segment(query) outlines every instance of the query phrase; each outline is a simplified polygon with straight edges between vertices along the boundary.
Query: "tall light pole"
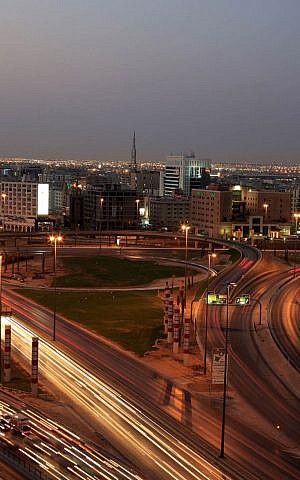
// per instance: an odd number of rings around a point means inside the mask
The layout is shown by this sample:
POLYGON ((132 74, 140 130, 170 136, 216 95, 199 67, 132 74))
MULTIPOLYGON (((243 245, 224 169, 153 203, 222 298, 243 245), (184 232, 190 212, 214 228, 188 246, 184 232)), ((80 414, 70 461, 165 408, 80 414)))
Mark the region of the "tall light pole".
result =
POLYGON ((185 298, 186 300, 187 284, 187 262, 188 244, 188 231, 189 231, 191 227, 189 225, 185 224, 184 223, 181 227, 182 231, 185 232, 185 283, 184 281, 185 289, 185 298))
POLYGON ((226 319, 225 342, 225 353, 224 351, 225 359, 224 369, 223 392, 223 397, 222 420, 221 435, 220 458, 224 458, 225 434, 226 407, 227 385, 227 380, 228 358, 228 342, 229 320, 229 312, 230 296, 230 292, 231 288, 236 286, 236 283, 231 282, 227 284, 226 312, 226 319))
POLYGON ((267 221, 267 214, 269 205, 268 203, 264 203, 263 205, 264 211, 264 223, 268 222, 267 221))
POLYGON ((57 291, 56 286, 56 275, 57 255, 57 243, 61 243, 63 241, 63 237, 59 234, 54 234, 49 237, 49 239, 50 243, 54 245, 54 297, 53 318, 53 331, 52 338, 54 342, 56 339, 56 295, 57 291))
POLYGON ((4 256, 0 255, 0 384, 2 380, 2 265, 3 257, 4 256))
POLYGON ((211 260, 212 258, 216 258, 216 253, 212 252, 208 252, 208 260, 207 281, 206 295, 205 314, 205 329, 204 350, 204 375, 206 375, 207 371, 207 349, 208 329, 208 295, 209 283, 211 267, 211 260))
POLYGON ((139 226, 139 207, 140 199, 136 199, 135 202, 136 202, 136 206, 137 220, 137 226, 139 226))
POLYGON ((99 230, 99 247, 101 250, 101 239, 102 225, 103 211, 103 207, 104 199, 102 196, 100 199, 100 213, 99 230))

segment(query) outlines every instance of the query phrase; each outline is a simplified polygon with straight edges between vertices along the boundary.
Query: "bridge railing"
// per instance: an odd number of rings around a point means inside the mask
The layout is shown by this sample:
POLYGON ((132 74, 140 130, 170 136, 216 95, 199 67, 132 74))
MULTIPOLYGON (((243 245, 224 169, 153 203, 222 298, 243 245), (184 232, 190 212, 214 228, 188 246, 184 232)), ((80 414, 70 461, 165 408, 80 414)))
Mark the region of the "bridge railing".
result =
POLYGON ((1 440, 0 445, 0 459, 1 459, 15 470, 19 472, 23 476, 31 480, 51 480, 54 478, 48 475, 47 472, 32 462, 19 450, 14 449, 14 447, 6 446, 1 440))

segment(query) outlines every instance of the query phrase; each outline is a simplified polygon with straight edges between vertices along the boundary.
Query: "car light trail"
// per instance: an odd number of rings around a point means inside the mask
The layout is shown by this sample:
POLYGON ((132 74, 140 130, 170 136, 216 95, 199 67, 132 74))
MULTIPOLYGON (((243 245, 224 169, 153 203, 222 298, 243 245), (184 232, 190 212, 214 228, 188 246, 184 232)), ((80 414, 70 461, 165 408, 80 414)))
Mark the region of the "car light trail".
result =
POLYGON ((116 460, 104 452, 99 451, 87 443, 82 441, 79 436, 75 434, 66 428, 59 425, 54 421, 45 418, 29 408, 24 408, 23 401, 21 410, 18 402, 13 406, 8 404, 0 399, 1 419, 7 421, 7 425, 11 425, 10 421, 7 417, 13 419, 14 415, 21 414, 27 421, 31 433, 25 437, 15 436, 10 429, 0 433, 2 440, 10 447, 17 448, 22 455, 32 462, 39 468, 47 472, 48 477, 60 480, 64 479, 69 480, 75 478, 99 480, 101 479, 110 480, 144 480, 132 470, 116 460))
MULTIPOLYGON (((94 417, 98 424, 102 424, 116 436, 133 452, 141 458, 146 454, 146 462, 152 461, 153 472, 159 472, 160 478, 167 478, 175 480, 229 480, 230 478, 186 445, 155 421, 126 400, 123 396, 100 379, 83 368, 73 360, 46 341, 40 339, 39 364, 41 374, 69 396, 94 417)), ((35 334, 13 317, 7 317, 3 323, 12 325, 12 348, 29 361, 31 354, 31 339, 35 334)), ((120 469, 116 478, 138 478, 130 472, 126 472, 120 469)), ((71 432, 65 432, 67 436, 71 432)))

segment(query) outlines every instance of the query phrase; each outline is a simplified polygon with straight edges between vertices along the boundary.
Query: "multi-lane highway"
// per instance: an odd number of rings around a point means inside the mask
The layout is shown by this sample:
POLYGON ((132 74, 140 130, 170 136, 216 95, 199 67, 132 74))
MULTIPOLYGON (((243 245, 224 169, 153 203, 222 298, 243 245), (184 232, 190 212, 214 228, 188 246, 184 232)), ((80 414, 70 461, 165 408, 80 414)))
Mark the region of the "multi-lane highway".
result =
MULTIPOLYGON (((273 318, 276 298, 280 288, 293 278, 294 274, 293 270, 286 269, 269 259, 262 262, 250 279, 246 278, 237 288, 233 297, 239 293, 250 293, 253 299, 251 307, 238 307, 230 306, 231 315, 229 333, 229 349, 230 361, 229 372, 230 384, 242 399, 245 413, 250 405, 254 414, 250 421, 254 426, 257 422, 257 442, 259 446, 268 444, 270 451, 277 453, 278 472, 276 478, 293 478, 290 471, 279 473, 283 463, 279 452, 288 446, 294 448, 298 443, 300 426, 299 417, 299 378, 293 377, 294 389, 289 383, 286 362, 274 348, 270 334, 261 337, 260 333, 269 328, 273 318), (262 325, 260 326, 259 312, 257 301, 262 303, 262 325), (261 430, 266 432, 267 439, 258 434, 261 430), (285 366, 278 372, 279 365, 285 366), (264 357, 260 351, 265 351, 264 357)), ((225 315, 224 308, 215 307, 209 310, 209 337, 211 345, 224 345, 224 335, 225 315)), ((276 311, 276 318, 282 320, 280 313, 285 315, 285 321, 295 326, 297 317, 293 317, 291 309, 296 300, 300 282, 296 279, 293 283, 289 283, 289 301, 285 305, 281 295, 281 308, 276 311), (286 319, 287 314, 290 320, 286 319)), ((228 422, 235 422, 234 416, 229 414, 228 422)), ((216 287, 225 288, 217 279, 216 287)), ((232 281, 229 273, 225 282, 232 281)))
MULTIPOLYGON (((254 478, 237 475, 225 475, 214 463, 211 455, 211 464, 199 451, 192 448, 194 442, 186 437, 187 433, 169 417, 161 411, 156 417, 157 412, 153 405, 145 399, 136 398, 128 400, 128 394, 123 394, 124 388, 117 382, 109 381, 97 368, 97 375, 81 366, 54 346, 45 341, 40 341, 40 347, 39 364, 41 373, 63 392, 72 398, 74 402, 92 418, 95 423, 105 429, 105 433, 148 473, 148 479, 156 479, 171 478, 180 480, 197 479, 207 479, 254 478), (109 383, 115 383, 117 387, 112 387, 109 383)), ((14 347, 24 358, 29 358, 31 351, 31 345, 32 331, 23 327, 15 318, 7 318, 6 322, 12 325, 12 339, 14 347)))
POLYGON ((299 320, 300 312, 300 283, 298 277, 294 275, 294 270, 291 271, 290 281, 282 285, 281 289, 277 291, 276 297, 273 297, 270 307, 269 326, 273 337, 278 346, 292 366, 300 373, 300 324, 299 320))
MULTIPOLYGON (((150 478, 171 478, 175 479, 204 478, 227 478, 221 470, 227 472, 230 478, 297 479, 297 473, 288 465, 284 464, 273 449, 273 441, 259 433, 255 427, 235 419, 228 425, 227 446, 228 458, 222 463, 216 459, 217 450, 210 448, 200 435, 216 446, 218 442, 219 434, 218 428, 219 418, 214 419, 215 413, 210 411, 205 402, 193 397, 193 416, 192 429, 177 421, 178 413, 170 407, 163 407, 163 401, 166 382, 135 359, 113 348, 95 336, 60 318, 57 333, 60 346, 67 347, 75 361, 44 341, 41 345, 41 366, 44 374, 61 389, 74 398, 80 407, 85 409, 106 431, 107 435, 119 445, 147 471, 152 473, 150 478)), ((7 291, 4 297, 18 315, 40 331, 49 333, 52 317, 47 310, 36 306, 31 302, 7 291)), ((257 260, 257 252, 247 247, 244 257, 234 269, 227 272, 218 279, 220 289, 229 281, 239 281, 257 260)), ((29 355, 29 340, 32 333, 22 327, 16 320, 12 319, 16 347, 23 355, 29 355)), ((252 381, 249 376, 248 389, 252 381)), ((220 343, 223 334, 221 330, 220 343)), ((241 376, 241 371, 236 373, 241 376)))
POLYGON ((0 452, 3 458, 13 459, 12 465, 16 465, 20 472, 35 474, 34 478, 40 478, 50 480, 79 480, 103 479, 110 480, 143 480, 139 473, 115 456, 110 455, 105 451, 98 449, 75 433, 42 414, 37 410, 30 407, 22 401, 14 399, 5 393, 1 393, 0 400, 0 418, 7 420, 1 424, 0 435, 0 452), (22 416, 29 430, 25 436, 15 434, 9 427, 15 415, 22 416))

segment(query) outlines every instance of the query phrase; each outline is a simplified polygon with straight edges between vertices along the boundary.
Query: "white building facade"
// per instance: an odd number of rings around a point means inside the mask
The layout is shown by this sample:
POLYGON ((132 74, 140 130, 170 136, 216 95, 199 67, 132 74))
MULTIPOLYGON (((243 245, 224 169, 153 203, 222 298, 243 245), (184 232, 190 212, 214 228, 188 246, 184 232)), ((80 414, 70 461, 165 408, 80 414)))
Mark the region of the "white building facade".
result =
POLYGON ((188 197, 191 193, 191 189, 194 188, 200 187, 200 183, 204 173, 211 170, 211 160, 198 158, 193 154, 187 155, 182 154, 178 155, 171 155, 167 157, 165 171, 163 179, 163 196, 172 196, 179 191, 188 197))
POLYGON ((7 182, 1 182, 0 186, 1 196, 0 221, 2 230, 18 232, 29 232, 35 230, 36 221, 38 217, 48 215, 49 209, 49 185, 32 182, 18 182, 11 181, 7 182))

